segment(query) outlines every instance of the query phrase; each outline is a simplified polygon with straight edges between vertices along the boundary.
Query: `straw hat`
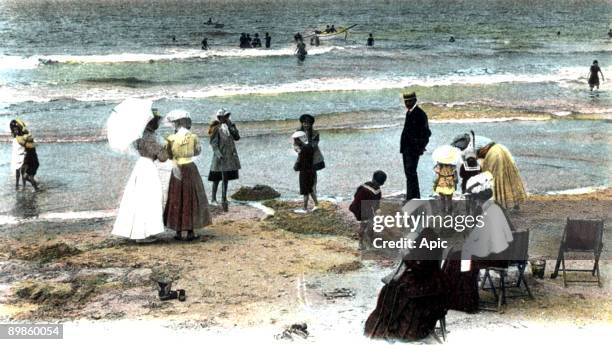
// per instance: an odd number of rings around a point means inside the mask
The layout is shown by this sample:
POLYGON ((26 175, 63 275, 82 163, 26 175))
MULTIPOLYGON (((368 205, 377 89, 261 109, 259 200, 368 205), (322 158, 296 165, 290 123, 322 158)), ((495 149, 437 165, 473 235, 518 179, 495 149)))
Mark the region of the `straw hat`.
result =
POLYGON ((220 117, 230 116, 231 114, 232 113, 223 108, 221 108, 216 112, 216 116, 217 118, 220 117))
POLYGON ((305 132, 301 131, 296 131, 296 132, 292 134, 292 139, 299 139, 303 142, 305 142, 307 138, 307 134, 305 132))
POLYGON ((434 150, 433 155, 432 153, 432 158, 435 162, 443 164, 456 164, 458 160, 460 155, 460 151, 456 148, 452 146, 448 145, 442 145, 434 150))

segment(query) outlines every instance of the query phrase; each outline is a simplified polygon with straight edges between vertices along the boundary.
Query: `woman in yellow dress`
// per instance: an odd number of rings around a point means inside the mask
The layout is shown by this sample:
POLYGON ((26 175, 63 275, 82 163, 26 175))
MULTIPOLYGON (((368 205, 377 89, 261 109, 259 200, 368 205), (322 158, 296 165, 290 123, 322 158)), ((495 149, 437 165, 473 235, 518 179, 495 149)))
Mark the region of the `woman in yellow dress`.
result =
POLYGON ((166 146, 169 155, 175 165, 169 183, 168 196, 164 212, 164 225, 177 232, 175 239, 180 240, 184 239, 190 241, 199 238, 195 235, 194 230, 212 224, 207 197, 199 171, 193 159, 201 153, 201 147, 197 136, 190 131, 191 125, 191 119, 189 113, 183 110, 173 110, 167 115, 166 119, 174 124, 176 132, 166 138, 167 142, 166 146), (186 237, 182 236, 182 232, 186 232, 186 237))

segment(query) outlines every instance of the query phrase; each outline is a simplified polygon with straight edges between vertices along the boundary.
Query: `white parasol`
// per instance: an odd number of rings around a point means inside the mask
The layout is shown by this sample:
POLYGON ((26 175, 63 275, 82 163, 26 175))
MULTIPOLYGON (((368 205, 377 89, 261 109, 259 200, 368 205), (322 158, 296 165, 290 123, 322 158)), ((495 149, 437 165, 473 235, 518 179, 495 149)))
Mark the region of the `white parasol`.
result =
POLYGON ((110 148, 118 152, 127 153, 134 141, 142 137, 144 129, 149 121, 153 118, 152 110, 152 101, 139 99, 126 99, 115 107, 107 121, 107 136, 110 148))

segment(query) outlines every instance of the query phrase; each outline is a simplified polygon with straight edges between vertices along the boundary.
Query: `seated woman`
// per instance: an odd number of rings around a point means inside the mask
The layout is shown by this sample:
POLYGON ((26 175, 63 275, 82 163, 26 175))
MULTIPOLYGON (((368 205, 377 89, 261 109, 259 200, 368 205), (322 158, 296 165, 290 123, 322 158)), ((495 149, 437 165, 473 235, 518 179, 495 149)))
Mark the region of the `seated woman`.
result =
MULTIPOLYGON (((437 321, 444 317, 447 311, 447 284, 445 276, 440 267, 441 250, 426 250, 409 253, 404 259, 399 269, 388 281, 379 294, 376 308, 370 315, 365 324, 365 335, 372 338, 377 338, 403 340, 418 340, 426 337, 433 332, 437 321)), ((432 238, 438 237, 432 229, 425 229, 418 239, 417 244, 423 237, 432 238)))

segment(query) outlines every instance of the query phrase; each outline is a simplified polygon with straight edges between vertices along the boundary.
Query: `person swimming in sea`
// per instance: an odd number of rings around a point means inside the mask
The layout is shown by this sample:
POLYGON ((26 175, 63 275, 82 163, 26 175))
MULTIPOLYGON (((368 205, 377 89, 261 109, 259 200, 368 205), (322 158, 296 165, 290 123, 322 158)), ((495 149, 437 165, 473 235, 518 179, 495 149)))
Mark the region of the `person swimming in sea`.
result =
POLYGON ((297 43, 302 40, 303 40, 303 39, 302 35, 298 32, 294 35, 294 41, 297 43))
POLYGON ((451 36, 449 40, 450 44, 451 43, 455 42, 455 40, 454 36, 451 36))
POLYGON ((374 40, 373 35, 371 32, 368 37, 366 45, 370 47, 372 47, 374 44, 374 40))
POLYGON ((298 58, 298 60, 303 61, 305 60, 307 54, 306 45, 301 38, 297 43, 296 47, 296 51, 295 53, 298 58))
POLYGON ((206 37, 204 37, 201 43, 201 49, 204 50, 208 50, 209 47, 208 42, 206 37))

